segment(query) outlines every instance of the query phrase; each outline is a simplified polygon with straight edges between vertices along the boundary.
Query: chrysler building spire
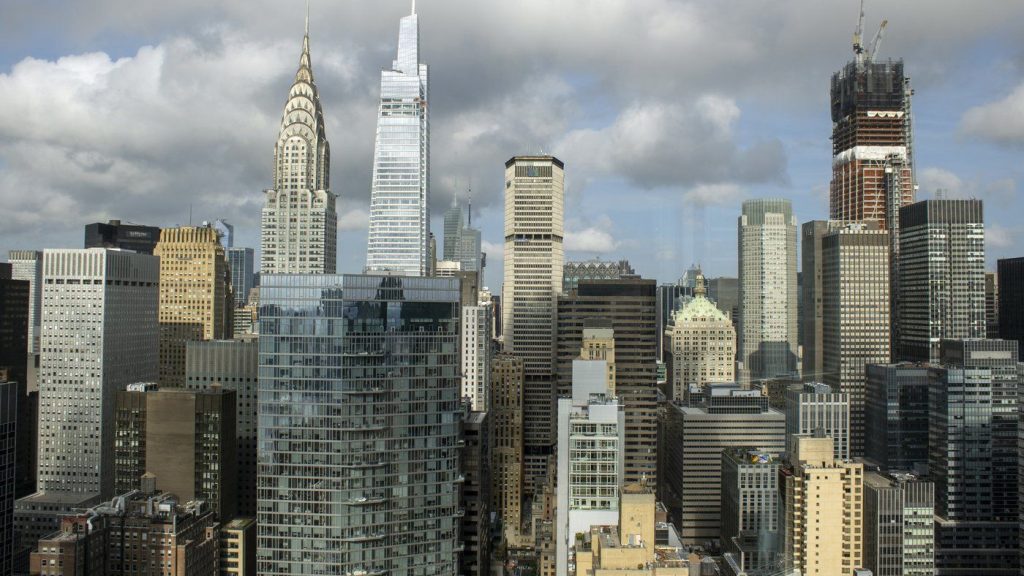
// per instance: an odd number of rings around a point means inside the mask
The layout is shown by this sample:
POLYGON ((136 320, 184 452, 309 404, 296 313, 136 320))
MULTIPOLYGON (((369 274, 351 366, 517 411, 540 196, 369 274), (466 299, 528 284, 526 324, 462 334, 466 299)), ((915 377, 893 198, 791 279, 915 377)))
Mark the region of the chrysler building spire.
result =
POLYGON ((323 114, 313 73, 309 45, 308 2, 305 29, 298 68, 285 105, 274 155, 273 188, 266 191, 262 220, 261 273, 333 273, 336 268, 336 196, 330 192, 330 149, 325 130, 323 114))

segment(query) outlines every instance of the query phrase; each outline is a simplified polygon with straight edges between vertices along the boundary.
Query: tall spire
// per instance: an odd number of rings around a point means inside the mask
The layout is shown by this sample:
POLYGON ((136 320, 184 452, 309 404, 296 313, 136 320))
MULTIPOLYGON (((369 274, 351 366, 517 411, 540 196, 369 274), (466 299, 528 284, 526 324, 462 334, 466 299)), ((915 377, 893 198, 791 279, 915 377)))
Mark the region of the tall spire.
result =
POLYGON ((309 0, 306 0, 305 23, 305 35, 308 39, 309 31, 309 0))
POLYGON ((416 13, 416 0, 412 0, 411 15, 415 15, 416 13))

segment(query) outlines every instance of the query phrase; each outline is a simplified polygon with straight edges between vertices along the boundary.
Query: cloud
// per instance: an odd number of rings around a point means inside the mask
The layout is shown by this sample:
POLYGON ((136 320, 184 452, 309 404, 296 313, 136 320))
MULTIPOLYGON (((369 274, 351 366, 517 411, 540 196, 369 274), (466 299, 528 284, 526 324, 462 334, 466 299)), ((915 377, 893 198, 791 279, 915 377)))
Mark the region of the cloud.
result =
POLYGON ((571 131, 555 146, 556 153, 578 173, 622 177, 632 184, 648 189, 732 181, 781 183, 787 181, 785 153, 779 140, 764 141, 743 149, 736 143, 735 126, 740 116, 740 109, 733 99, 715 95, 704 95, 692 102, 672 102, 649 101, 630 105, 621 112, 609 126, 596 129, 580 129, 571 131))
POLYGON ((1001 225, 988 223, 985 227, 985 232, 986 246, 990 248, 1002 249, 1014 247, 1015 243, 1016 232, 1001 225))
POLYGON ((965 193, 969 195, 964 182, 958 175, 946 169, 935 167, 925 167, 919 171, 917 180, 921 191, 930 194, 934 194, 940 191, 948 197, 964 197, 965 193))
POLYGON ((620 244, 613 236, 610 231, 613 225, 611 219, 603 215, 595 224, 580 228, 578 222, 571 220, 567 223, 564 241, 565 250, 594 253, 606 253, 611 252, 618 248, 620 244))
POLYGON ((738 204, 738 202, 746 197, 746 193, 743 188, 735 184, 724 183, 724 184, 699 185, 692 188, 683 194, 683 201, 697 206, 730 205, 738 204))
POLYGON ((926 167, 919 171, 918 181, 922 195, 936 196, 940 191, 945 198, 979 198, 998 206, 1008 206, 1016 197, 1016 182, 1011 178, 1005 178, 989 181, 984 181, 977 178, 964 179, 952 171, 935 167, 926 167))
POLYGON ((1024 145, 1024 82, 1008 95, 999 100, 969 109, 963 116, 960 126, 961 131, 969 135, 1003 145, 1020 146, 1024 145))
POLYGON ((368 230, 368 226, 369 212, 361 208, 355 208, 341 214, 338 219, 338 230, 342 231, 368 230))

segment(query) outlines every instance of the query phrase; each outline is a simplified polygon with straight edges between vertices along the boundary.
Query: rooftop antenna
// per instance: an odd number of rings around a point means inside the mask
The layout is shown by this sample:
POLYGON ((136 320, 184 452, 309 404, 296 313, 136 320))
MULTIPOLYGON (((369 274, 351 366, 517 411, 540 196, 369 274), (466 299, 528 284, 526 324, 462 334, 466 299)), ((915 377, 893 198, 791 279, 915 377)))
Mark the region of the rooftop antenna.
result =
POLYGON ((306 7, 305 16, 305 35, 308 36, 309 32, 309 0, 306 0, 305 7, 306 7))
POLYGON ((415 15, 416 13, 416 0, 412 0, 411 15, 415 15))

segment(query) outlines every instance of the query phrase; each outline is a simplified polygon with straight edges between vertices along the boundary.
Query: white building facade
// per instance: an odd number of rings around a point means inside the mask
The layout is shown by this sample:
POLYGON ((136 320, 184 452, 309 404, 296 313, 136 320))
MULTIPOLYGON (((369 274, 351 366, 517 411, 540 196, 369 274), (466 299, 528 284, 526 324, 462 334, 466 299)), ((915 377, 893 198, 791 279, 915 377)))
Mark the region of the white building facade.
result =
POLYGON ((461 352, 462 356, 462 397, 471 399, 472 411, 490 411, 490 366, 492 355, 491 327, 493 322, 493 305, 489 302, 480 302, 475 306, 463 306, 461 310, 461 325, 460 336, 462 340, 461 352))

